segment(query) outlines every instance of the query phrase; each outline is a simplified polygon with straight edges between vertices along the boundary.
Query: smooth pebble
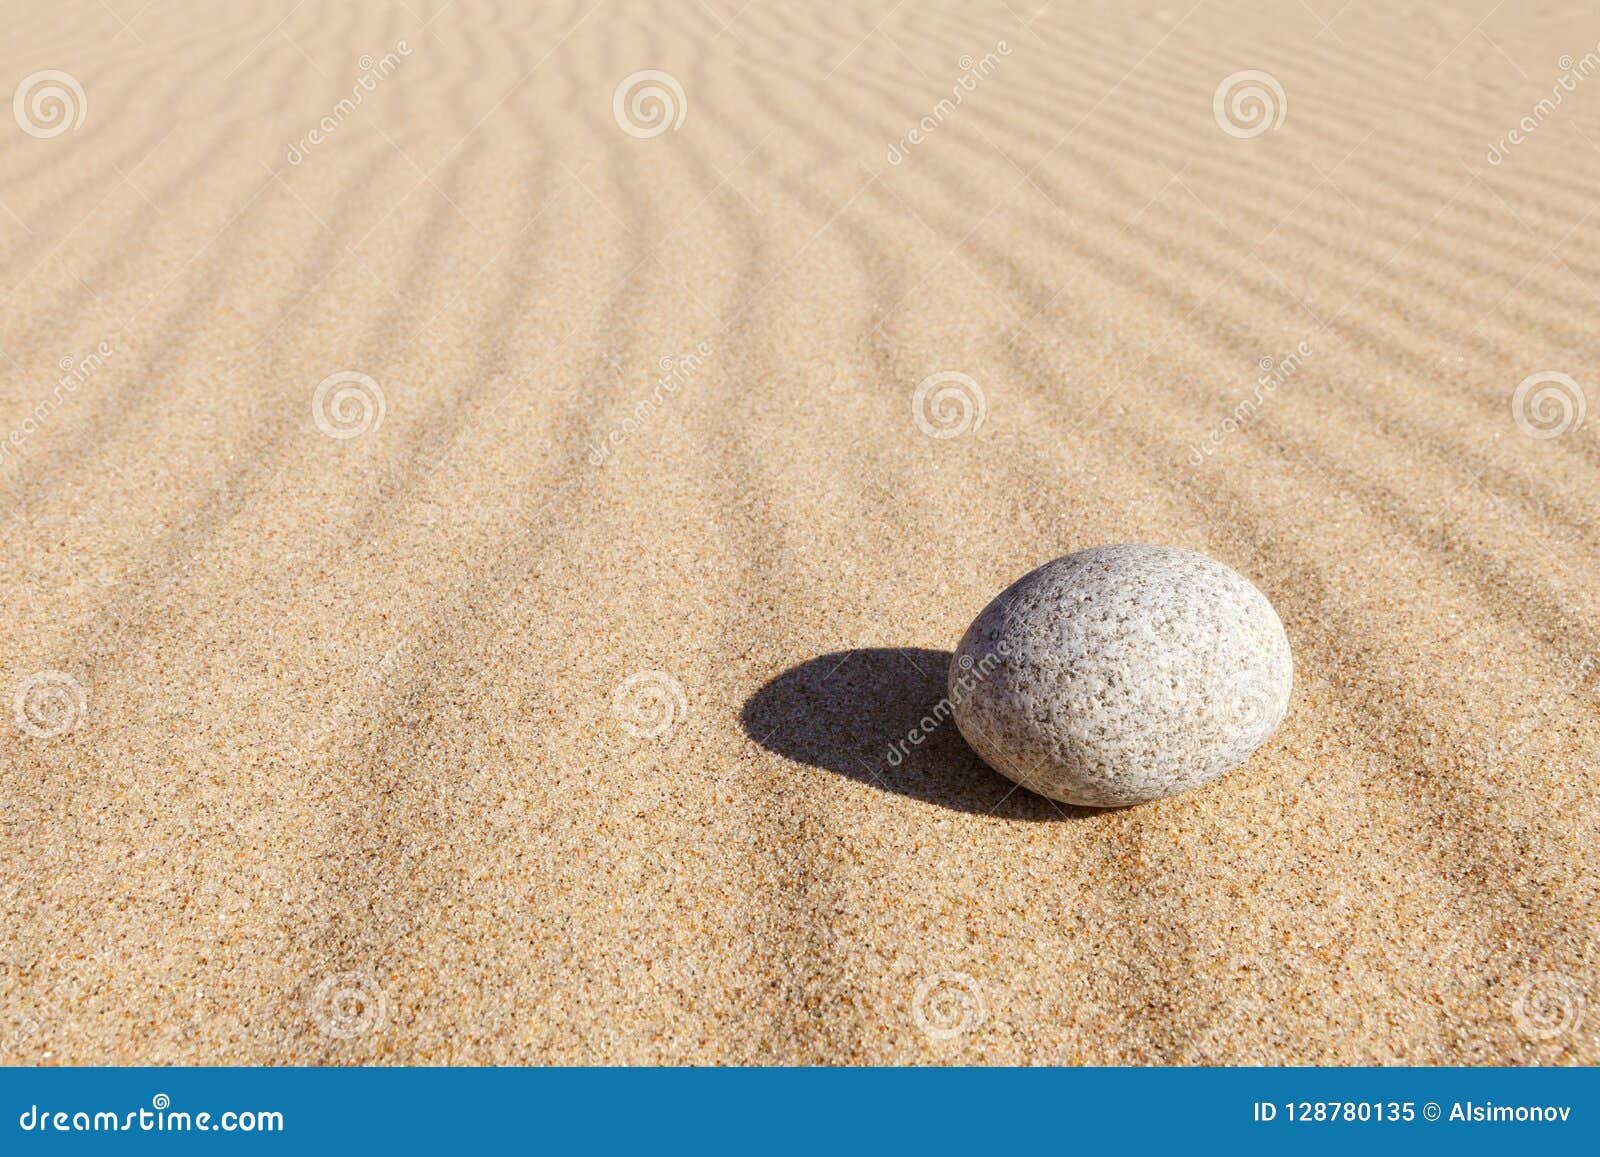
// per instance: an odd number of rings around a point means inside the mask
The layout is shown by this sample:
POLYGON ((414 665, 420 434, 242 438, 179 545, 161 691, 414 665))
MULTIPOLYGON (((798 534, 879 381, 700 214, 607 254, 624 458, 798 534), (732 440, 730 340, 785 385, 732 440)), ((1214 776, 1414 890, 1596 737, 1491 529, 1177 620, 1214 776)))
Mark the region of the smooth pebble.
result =
POLYGON ((1115 545, 1084 550, 1047 563, 1016 581, 979 614, 962 638, 950 665, 949 692, 954 718, 964 738, 992 768, 1035 792, 1067 804, 1114 808, 1161 798, 1206 784, 1243 763, 1277 729, 1288 707, 1292 681, 1291 651, 1282 624, 1266 597, 1238 572, 1198 552, 1159 545, 1115 545))

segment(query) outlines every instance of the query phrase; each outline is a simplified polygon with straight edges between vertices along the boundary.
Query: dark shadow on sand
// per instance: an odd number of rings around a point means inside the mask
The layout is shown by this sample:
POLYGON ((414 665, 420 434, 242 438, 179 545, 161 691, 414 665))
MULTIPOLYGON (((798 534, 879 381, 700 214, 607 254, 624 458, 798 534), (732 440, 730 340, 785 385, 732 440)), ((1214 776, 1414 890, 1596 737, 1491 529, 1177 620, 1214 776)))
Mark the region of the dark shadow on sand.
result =
POLYGON ((1084 818, 1097 810, 1058 804, 1021 788, 989 768, 966 743, 946 710, 941 722, 934 715, 944 697, 951 652, 918 648, 867 648, 821 655, 782 672, 747 699, 740 721, 751 739, 787 758, 837 773, 871 786, 960 811, 1017 820, 1041 821, 1084 818), (922 736, 920 744, 909 742, 912 735, 922 736))

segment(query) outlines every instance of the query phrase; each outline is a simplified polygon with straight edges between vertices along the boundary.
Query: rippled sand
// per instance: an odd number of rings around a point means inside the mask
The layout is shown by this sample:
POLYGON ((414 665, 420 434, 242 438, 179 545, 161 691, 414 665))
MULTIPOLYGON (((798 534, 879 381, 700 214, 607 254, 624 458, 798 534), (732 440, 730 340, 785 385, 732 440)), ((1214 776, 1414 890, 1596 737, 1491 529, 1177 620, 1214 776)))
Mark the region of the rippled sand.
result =
POLYGON ((651 2, 250 4, 7 3, 0 80, 33 87, 0 123, 0 830, 0 1050, 10 1062, 1550 1063, 1600 1060, 1597 864, 1600 218, 1600 58, 1591 5, 1469 3, 1152 4, 651 2), (1207 550, 1271 597, 1296 648, 1297 691, 1284 729, 1246 768, 1197 793, 1111 814, 1061 810, 985 770, 947 724, 904 746, 941 695, 948 651, 975 612, 1015 576, 1070 549, 1128 540, 1207 550))

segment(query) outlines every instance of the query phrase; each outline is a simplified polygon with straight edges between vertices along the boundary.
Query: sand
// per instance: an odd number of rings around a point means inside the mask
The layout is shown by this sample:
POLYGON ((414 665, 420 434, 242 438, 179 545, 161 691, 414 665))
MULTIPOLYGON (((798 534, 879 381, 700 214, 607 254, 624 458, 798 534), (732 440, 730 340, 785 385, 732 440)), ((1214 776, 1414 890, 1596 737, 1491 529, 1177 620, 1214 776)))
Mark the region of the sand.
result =
POLYGON ((1598 639, 1600 77, 1580 70, 1599 38, 1589 4, 1244 4, 648 2, 164 3, 12 4, 0 50, 6 92, 41 70, 66 72, 85 94, 81 124, 0 122, 0 703, 1 707, 0 1048, 12 1063, 1594 1063, 1600 1056, 1598 639), (1127 540, 1190 546, 1238 568, 1273 600, 1296 650, 1296 694, 1281 732, 1242 769, 1198 792, 1113 813, 1057 808, 986 770, 946 723, 903 743, 941 696, 949 648, 995 592, 1069 550, 1127 540), (1589 413, 1562 425, 1553 395, 1513 413, 1518 384, 1540 372, 1571 376, 1589 413), (1234 123, 1217 87, 1245 69, 1269 73, 1267 121, 1234 123), (624 128, 614 112, 619 81, 645 69, 667 109, 624 128))

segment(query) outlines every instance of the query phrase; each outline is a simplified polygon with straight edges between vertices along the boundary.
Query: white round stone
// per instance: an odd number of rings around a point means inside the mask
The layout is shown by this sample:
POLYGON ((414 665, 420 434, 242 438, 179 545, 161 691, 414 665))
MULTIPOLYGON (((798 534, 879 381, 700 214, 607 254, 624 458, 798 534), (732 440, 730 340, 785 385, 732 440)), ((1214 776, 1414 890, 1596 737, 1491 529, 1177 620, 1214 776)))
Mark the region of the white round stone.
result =
POLYGON ((960 733, 992 768, 1037 793, 1070 804, 1113 808, 1161 798, 1203 785, 1244 762, 1277 729, 1288 707, 1293 674, 1289 643, 1280 620, 1264 595, 1233 569, 1194 551, 1156 545, 1117 545, 1084 550, 1047 563, 1016 581, 977 616, 958 646, 949 671, 949 697, 960 733))

